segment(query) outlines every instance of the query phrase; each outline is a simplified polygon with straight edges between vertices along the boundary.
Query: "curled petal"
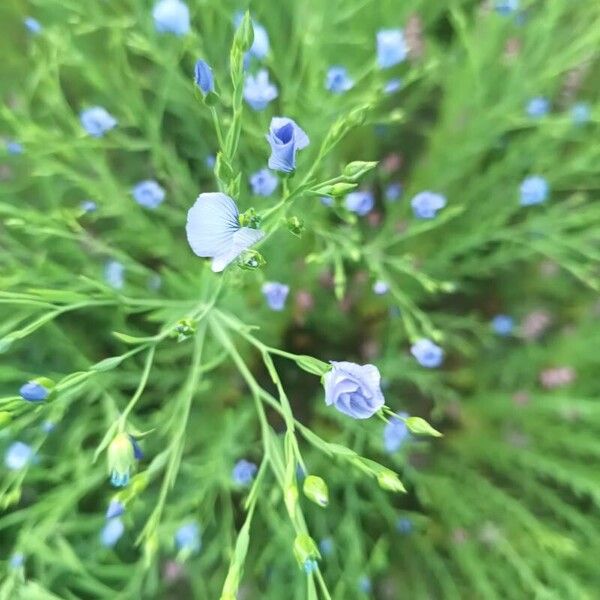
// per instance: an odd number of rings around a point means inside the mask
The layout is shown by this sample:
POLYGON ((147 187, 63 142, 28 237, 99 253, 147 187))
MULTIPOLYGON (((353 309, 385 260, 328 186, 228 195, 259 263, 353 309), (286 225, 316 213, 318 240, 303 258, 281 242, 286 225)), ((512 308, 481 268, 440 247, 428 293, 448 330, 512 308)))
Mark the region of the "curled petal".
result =
POLYGON ((213 272, 221 272, 243 252, 259 241, 264 236, 264 232, 246 227, 242 227, 237 230, 232 237, 230 246, 220 254, 214 256, 212 263, 212 267, 213 272))

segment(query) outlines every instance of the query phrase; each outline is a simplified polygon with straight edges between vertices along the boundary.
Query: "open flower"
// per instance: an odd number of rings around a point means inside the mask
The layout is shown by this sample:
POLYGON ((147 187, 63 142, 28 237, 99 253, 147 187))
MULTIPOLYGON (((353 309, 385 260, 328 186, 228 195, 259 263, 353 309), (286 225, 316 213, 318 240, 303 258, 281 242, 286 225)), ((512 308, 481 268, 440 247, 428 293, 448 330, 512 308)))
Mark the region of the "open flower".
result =
POLYGON ((325 85, 326 89, 334 93, 339 94, 343 93, 351 89, 354 85, 354 81, 349 76, 346 68, 341 66, 332 66, 327 73, 325 85))
POLYGON ((87 133, 94 137, 102 137, 105 133, 114 128, 117 124, 117 120, 105 109, 99 106, 95 106, 84 110, 80 113, 80 122, 87 133))
POLYGON ((125 283, 124 278, 124 268, 123 264, 118 261, 114 260, 110 260, 106 262, 104 270, 104 277, 106 282, 112 287, 116 289, 122 289, 125 283))
POLYGON ((514 326, 514 320, 511 316, 503 314, 499 314, 494 316, 491 322, 492 329, 495 333, 501 336, 507 336, 511 334, 513 330, 514 326))
POLYGON ((309 143, 309 139, 305 132, 291 119, 284 117, 274 117, 271 121, 269 133, 266 138, 271 147, 271 155, 268 162, 269 168, 280 171, 287 172, 291 172, 295 170, 296 166, 296 152, 306 147, 309 143))
POLYGON ((381 69, 389 68, 405 60, 408 55, 408 48, 403 31, 400 29, 384 29, 377 32, 377 63, 381 69))
POLYGON ((201 257, 212 258, 212 271, 221 272, 242 253, 264 237, 264 232, 247 227, 241 227, 239 220, 239 211, 234 201, 228 196, 220 192, 200 194, 194 204, 188 212, 187 218, 186 231, 188 242, 195 254, 201 257))
POLYGON ((540 204, 544 202, 548 195, 549 187, 545 178, 537 175, 533 175, 524 179, 520 187, 520 206, 528 206, 540 204))
POLYGON ((257 471, 257 465, 244 459, 240 459, 234 466, 232 473, 232 479, 237 485, 248 486, 252 481, 257 471))
POLYGON ((434 218, 439 210, 445 207, 447 202, 445 197, 443 195, 429 191, 425 191, 416 195, 411 201, 413 212, 416 217, 422 219, 430 219, 434 218))
POLYGON ((407 426, 403 418, 409 417, 406 412, 401 412, 396 415, 398 416, 393 416, 385 426, 383 436, 385 450, 389 453, 393 453, 399 450, 410 437, 410 434, 407 426))
POLYGON ((256 111, 264 110, 270 102, 278 97, 278 91, 276 86, 269 81, 269 75, 267 69, 261 69, 254 75, 248 74, 245 79, 243 93, 246 102, 256 111))
POLYGON ((25 27, 30 33, 36 35, 42 32, 42 26, 40 22, 36 19, 30 16, 24 18, 23 22, 25 27))
POLYGON ((421 366, 428 368, 434 368, 438 367, 442 364, 444 356, 444 352, 442 348, 430 340, 424 338, 416 341, 411 347, 411 352, 421 366))
POLYGON ((530 100, 527 104, 526 109, 527 114, 531 117, 535 118, 539 118, 545 116, 548 112, 550 108, 550 103, 548 99, 544 97, 535 97, 530 100))
POLYGON ((262 287, 262 292, 270 309, 276 311, 283 311, 287 297, 289 293, 289 286, 278 282, 266 282, 262 287))
POLYGON ((267 169, 265 168, 253 174, 250 178, 250 184, 254 195, 263 196, 270 196, 276 189, 279 181, 277 176, 267 169))
POLYGON ((20 441, 16 441, 9 446, 4 457, 5 466, 10 470, 20 470, 29 464, 34 459, 34 451, 30 446, 20 441))
POLYGON ((132 190, 133 197, 138 204, 146 208, 155 209, 164 201, 165 195, 165 190, 154 180, 145 180, 136 184, 132 190))
POLYGON ((376 366, 370 364, 360 365, 349 362, 331 362, 333 368, 324 375, 323 380, 325 391, 325 401, 328 406, 333 405, 339 411, 356 419, 363 419, 371 417, 384 405, 384 398, 380 386, 380 373, 376 366))
POLYGON ((190 18, 188 6, 180 0, 160 0, 154 7, 152 13, 156 30, 158 33, 171 33, 178 36, 182 36, 189 32, 190 28, 190 18))
POLYGON ((356 191, 348 194, 345 199, 345 205, 348 210, 362 216, 366 215, 373 209, 374 203, 374 195, 369 191, 356 191))
POLYGON ((197 523, 193 522, 189 522, 179 527, 175 534, 175 543, 178 550, 192 554, 200 551, 201 547, 201 540, 199 527, 197 523))

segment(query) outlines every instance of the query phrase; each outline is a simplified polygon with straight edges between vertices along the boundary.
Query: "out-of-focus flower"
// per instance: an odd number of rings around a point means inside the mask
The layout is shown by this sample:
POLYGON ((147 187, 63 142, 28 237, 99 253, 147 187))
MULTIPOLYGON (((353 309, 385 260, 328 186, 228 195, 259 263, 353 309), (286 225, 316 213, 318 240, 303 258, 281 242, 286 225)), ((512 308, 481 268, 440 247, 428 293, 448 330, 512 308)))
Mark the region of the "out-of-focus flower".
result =
POLYGON ((112 287, 116 289, 122 289, 124 285, 124 268, 123 264, 118 261, 114 260, 110 260, 105 264, 104 273, 104 277, 106 282, 112 287))
POLYGON ((406 23, 404 31, 409 57, 414 60, 420 58, 424 55, 425 47, 423 32, 423 25, 421 17, 417 14, 411 14, 406 23))
POLYGON ((508 15, 516 12, 519 8, 519 0, 495 0, 494 7, 495 11, 500 14, 504 15, 508 15))
POLYGON ((375 201, 373 194, 370 191, 365 190, 361 191, 356 191, 348 194, 345 199, 345 205, 348 210, 362 216, 366 215, 373 209, 375 201))
POLYGON ((34 451, 30 446, 20 441, 15 441, 7 449, 4 460, 6 467, 10 470, 20 470, 29 464, 32 460, 34 456, 34 451))
POLYGON ((403 191, 402 185, 399 183, 391 183, 386 187, 385 194, 385 199, 389 202, 394 202, 398 200, 401 196, 403 191))
POLYGON ((97 210, 97 203, 91 200, 85 200, 80 203, 80 207, 83 211, 87 213, 94 212, 97 210))
POLYGON ((106 512, 105 519, 111 519, 123 515, 125 511, 125 507, 122 502, 114 498, 110 502, 106 512))
POLYGON ((9 155, 18 155, 22 154, 24 150, 22 144, 16 141, 8 141, 6 144, 6 149, 9 155))
POLYGON ((403 82, 401 78, 395 78, 390 80, 385 84, 384 89, 385 94, 392 94, 398 91, 402 88, 403 82))
POLYGON ((188 6, 180 0, 161 0, 155 4, 152 13, 156 31, 160 33, 170 33, 178 36, 182 36, 188 33, 190 29, 190 16, 188 6))
POLYGON ((501 336, 507 336, 511 334, 513 330, 514 326, 514 319, 508 315, 501 314, 494 316, 491 322, 491 325, 494 332, 501 336))
POLYGON ((284 172, 291 172, 295 170, 296 166, 296 153, 309 145, 309 139, 305 132, 291 119, 284 117, 274 117, 271 121, 269 133, 266 138, 271 148, 271 155, 268 162, 269 168, 284 172))
POLYGON ((178 528, 175 534, 175 542, 176 546, 179 551, 186 551, 190 553, 196 553, 200 551, 201 547, 201 541, 200 532, 198 524, 194 522, 190 522, 183 525, 178 528))
POLYGON ((262 292, 270 309, 274 311, 281 311, 284 309, 286 300, 289 293, 289 286, 278 282, 265 282, 262 287, 262 292))
POLYGON ((389 290, 389 284, 386 282, 381 280, 377 280, 373 285, 373 292, 378 295, 382 295, 386 294, 389 290))
POLYGON ((263 196, 269 196, 275 192, 279 182, 279 178, 268 169, 264 168, 254 173, 250 178, 250 183, 254 195, 263 196))
POLYGON ((578 102, 572 106, 570 112, 573 123, 577 125, 582 125, 590 121, 591 115, 591 110, 590 105, 586 102, 578 102))
POLYGON ((526 111, 529 116, 533 118, 539 118, 545 116, 549 111, 550 107, 550 103, 548 99, 544 97, 535 97, 528 101, 526 108, 526 111))
POLYGON ((543 309, 539 309, 533 311, 527 315, 524 318, 520 328, 520 333, 526 340, 531 341, 540 337, 552 323, 552 318, 549 312, 543 309))
POLYGON ((356 419, 365 419, 370 417, 374 414, 383 406, 385 401, 380 385, 381 378, 380 373, 376 366, 370 364, 362 365, 344 361, 338 362, 331 361, 332 369, 323 375, 323 382, 325 390, 325 401, 328 406, 333 405, 338 411, 356 419))
POLYGON ((410 519, 405 517, 402 517, 397 520, 396 525, 396 530, 400 533, 404 535, 410 534, 413 530, 413 523, 410 519))
POLYGON ((50 395, 50 390, 40 382, 33 380, 22 385, 19 391, 20 396, 25 400, 29 402, 40 402, 46 399, 50 395))
POLYGON ((423 191, 412 198, 411 203, 414 215, 418 218, 423 219, 431 219, 435 217, 438 211, 446 206, 447 200, 443 195, 429 191, 423 191))
POLYGON ((247 103, 256 111, 264 110, 270 102, 278 97, 278 91, 276 86, 269 81, 269 72, 265 69, 261 69, 255 75, 247 74, 244 83, 243 95, 247 103))
POLYGON ((437 368, 442 364, 444 356, 444 352, 442 348, 431 341, 431 340, 423 338, 416 341, 411 347, 411 353, 416 359, 420 365, 429 368, 437 368))
POLYGON ((532 175, 523 180, 520 186, 520 206, 529 206, 543 203, 547 198, 549 190, 549 186, 546 179, 537 175, 532 175))
POLYGON ((370 593, 372 589, 372 584, 371 580, 368 576, 364 575, 359 578, 358 583, 358 589, 362 592, 366 594, 370 593))
POLYGON ((382 170, 386 173, 391 173, 397 170, 401 167, 403 160, 401 155, 397 153, 391 153, 385 157, 381 164, 382 170))
POLYGON ((208 155, 205 159, 205 164, 207 168, 212 169, 214 168, 216 161, 216 157, 213 155, 208 155))
POLYGON ((124 532, 124 525, 120 518, 116 517, 108 520, 101 531, 100 538, 102 545, 108 548, 113 548, 122 536, 124 532))
POLYGON ((334 93, 339 94, 343 93, 351 89, 355 82, 349 77, 347 69, 341 66, 331 66, 327 72, 325 84, 326 89, 334 93))
POLYGON ((389 68, 404 61, 407 57, 408 53, 408 48, 403 31, 400 29, 384 29, 377 32, 377 62, 379 67, 383 69, 389 68))
POLYGON ((327 537, 322 539, 319 543, 319 549, 321 553, 325 556, 332 555, 334 548, 334 542, 331 537, 327 537))
POLYGON ((553 389, 566 386, 572 383, 576 379, 576 374, 573 368, 566 366, 552 368, 544 370, 540 373, 539 378, 540 382, 545 389, 553 389))
POLYGON ((10 557, 8 563, 10 568, 14 570, 19 568, 23 566, 25 559, 25 555, 21 552, 14 552, 10 557))
POLYGON ((117 125, 117 121, 104 107, 96 106, 83 110, 80 114, 80 122, 87 133, 94 137, 101 137, 103 136, 117 125))
POLYGON ((200 59, 195 63, 194 74, 194 82, 204 95, 214 92, 214 81, 212 69, 205 60, 200 59))
POLYGON ((257 471, 257 465, 244 459, 240 459, 234 466, 232 473, 232 479, 237 485, 246 486, 252 482, 257 471))
POLYGON ((400 412, 395 416, 390 418, 389 422, 385 425, 383 435, 385 450, 389 453, 393 453, 399 450, 410 438, 410 433, 403 419, 408 417, 408 413, 404 412, 400 412))
POLYGON ((43 29, 41 23, 36 19, 30 16, 24 18, 23 23, 26 29, 32 34, 36 35, 40 33, 43 29))
POLYGON ((145 180, 136 184, 132 190, 132 193, 135 201, 140 205, 146 208, 155 209, 165 200, 165 190, 154 180, 145 180))

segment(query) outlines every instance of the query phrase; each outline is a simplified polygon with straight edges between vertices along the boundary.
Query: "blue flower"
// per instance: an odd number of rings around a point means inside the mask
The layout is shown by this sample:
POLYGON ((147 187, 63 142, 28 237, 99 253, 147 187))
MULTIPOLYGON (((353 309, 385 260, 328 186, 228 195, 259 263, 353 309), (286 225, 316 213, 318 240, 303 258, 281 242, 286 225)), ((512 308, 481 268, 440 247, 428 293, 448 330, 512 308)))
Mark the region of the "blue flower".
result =
POLYGON ((158 33, 171 33, 180 36, 187 34, 190 29, 190 19, 189 10, 186 4, 180 0, 160 0, 154 7, 152 13, 156 30, 158 33))
POLYGON ((503 15, 507 15, 516 12, 519 8, 519 0, 496 0, 495 5, 495 11, 503 15))
POLYGON ((549 186, 545 178, 537 175, 532 175, 524 179, 520 186, 520 206, 526 206, 535 205, 543 203, 547 198, 549 190, 549 186))
POLYGON ((409 430, 402 417, 407 418, 408 414, 404 412, 400 412, 395 416, 391 418, 385 426, 383 436, 385 450, 390 454, 399 450, 410 437, 409 430))
POLYGON ((393 66, 404 61, 408 55, 408 47, 402 29, 384 29, 377 32, 377 62, 380 68, 385 69, 393 66))
POLYGON ((295 170, 296 166, 296 152, 306 147, 309 143, 309 139, 305 132, 291 119, 284 117, 273 117, 271 121, 269 133, 266 138, 270 145, 271 149, 271 155, 268 162, 269 168, 284 172, 291 172, 295 170))
POLYGON ((200 551, 201 547, 201 540, 199 526, 194 521, 183 525, 178 528, 175 534, 175 542, 176 546, 179 551, 185 551, 191 553, 196 553, 200 551))
POLYGON ((364 575, 359 578, 358 585, 358 587, 360 591, 366 594, 370 593, 372 589, 372 583, 369 577, 365 575, 364 575))
POLYGON ((549 100, 544 97, 535 97, 530 100, 527 105, 526 110, 527 114, 531 117, 536 118, 542 117, 548 113, 550 106, 549 100))
POLYGON ((389 286, 386 281, 378 280, 373 284, 373 292, 378 295, 382 295, 386 294, 389 290, 389 286))
POLYGON ((100 536, 100 540, 102 545, 108 548, 113 548, 124 533, 124 526, 121 519, 117 518, 112 518, 107 521, 102 530, 100 536))
POLYGON ((97 203, 91 200, 85 200, 80 203, 80 207, 83 211, 87 213, 94 212, 97 210, 97 203))
POLYGON ((246 486, 252 482, 257 471, 257 465, 244 459, 240 459, 234 466, 232 473, 232 479, 237 485, 246 486))
POLYGON ((392 94, 401 89, 403 82, 401 78, 395 78, 390 80, 385 84, 384 89, 385 94, 392 94))
POLYGON ((262 292, 270 309, 274 311, 283 311, 289 291, 289 286, 276 282, 266 282, 262 287, 262 292))
POLYGON ((514 327, 514 321, 512 317, 508 315, 500 314, 494 317, 491 322, 491 325, 496 334, 503 336, 507 336, 510 335, 514 327))
POLYGON ((23 22, 26 29, 31 33, 35 35, 39 34, 43 30, 42 26, 38 20, 30 16, 24 18, 23 22))
POLYGON ((6 148, 9 155, 18 155, 22 154, 24 150, 22 144, 16 141, 8 141, 6 144, 6 148))
POLYGON ((165 195, 165 191, 155 180, 145 180, 136 184, 132 190, 133 197, 138 204, 149 209, 155 209, 164 201, 165 195))
POLYGON ((328 406, 333 405, 338 411, 356 419, 365 419, 370 417, 374 414, 383 406, 385 401, 380 386, 380 373, 376 366, 370 364, 362 365, 344 361, 340 362, 331 361, 332 367, 323 377, 323 382, 325 389, 325 401, 328 406))
POLYGON ((356 191, 348 194, 345 199, 345 205, 348 210, 362 216, 366 215, 373 209, 375 200, 373 194, 369 191, 356 191))
POLYGON ((80 121, 84 129, 93 137, 102 137, 105 133, 114 128, 117 124, 117 120, 105 109, 99 106, 95 106, 84 110, 80 113, 80 121))
POLYGON ((201 59, 196 62, 194 70, 194 81, 203 94, 206 95, 209 93, 214 92, 214 81, 212 69, 204 60, 201 59))
POLYGON ((49 420, 46 420, 42 423, 41 428, 42 432, 48 434, 52 432, 55 429, 56 425, 55 423, 49 420))
POLYGON ((110 502, 106 512, 105 519, 111 519, 123 515, 125 511, 125 507, 122 502, 118 500, 113 498, 110 502))
POLYGON ((110 260, 105 264, 104 273, 104 277, 106 282, 112 287, 116 289, 122 289, 124 286, 124 268, 123 264, 118 261, 114 260, 110 260))
POLYGON ((343 93, 351 89, 354 85, 354 81, 349 76, 346 68, 341 66, 331 66, 327 72, 325 85, 326 89, 334 93, 339 94, 343 93))
POLYGON ((32 460, 34 456, 34 451, 30 446, 20 441, 16 441, 9 446, 6 452, 4 461, 6 467, 10 470, 20 470, 29 464, 32 460))
POLYGON ((276 86, 269 81, 269 75, 267 69, 260 69, 256 75, 247 74, 245 79, 243 93, 246 102, 256 111, 264 110, 270 102, 278 97, 278 91, 276 86))
POLYGON ((396 523, 396 530, 400 533, 404 535, 410 534, 413 530, 413 524, 410 519, 405 517, 400 517, 396 523))
POLYGON ((385 197, 388 202, 394 202, 400 198, 404 189, 400 183, 392 183, 387 186, 385 193, 385 197))
POLYGON ((20 394, 23 399, 29 402, 40 402, 46 399, 50 392, 45 386, 34 380, 32 380, 22 385, 19 391, 20 394))
POLYGON ((279 181, 277 176, 267 169, 265 168, 254 173, 250 178, 250 183, 254 195, 263 196, 270 196, 276 189, 279 181))
POLYGON ((324 196, 320 197, 320 200, 323 205, 327 207, 332 207, 334 203, 334 201, 332 197, 328 196, 324 196))
POLYGON ((590 121, 591 115, 591 110, 590 105, 586 102, 578 102, 572 106, 570 112, 573 123, 577 125, 581 125, 586 123, 590 121))
POLYGON ((444 356, 444 352, 442 348, 438 346, 429 339, 418 339, 411 347, 411 353, 422 366, 429 368, 434 368, 438 367, 442 364, 444 356))
POLYGON ((9 567, 14 570, 19 568, 23 566, 25 558, 24 554, 21 552, 16 552, 11 555, 9 562, 9 567))
POLYGON ((220 272, 246 250, 263 238, 264 233, 259 230, 240 226, 238 209, 234 201, 228 195, 219 192, 200 194, 194 204, 188 212, 187 218, 186 231, 188 242, 195 254, 201 257, 212 258, 212 271, 220 272))
POLYGON ((303 565, 303 569, 307 575, 308 574, 309 574, 316 571, 318 568, 318 564, 316 560, 312 559, 306 559, 303 565))
POLYGON ((443 195, 429 191, 425 191, 418 194, 411 200, 411 204, 415 217, 422 219, 431 219, 435 217, 438 211, 446 206, 447 200, 443 195))
POLYGON ((210 155, 205 158, 205 164, 209 169, 213 169, 215 165, 216 161, 216 157, 214 155, 210 155))
POLYGON ((319 550, 324 556, 331 555, 334 549, 334 540, 330 537, 326 537, 321 540, 319 544, 319 550))

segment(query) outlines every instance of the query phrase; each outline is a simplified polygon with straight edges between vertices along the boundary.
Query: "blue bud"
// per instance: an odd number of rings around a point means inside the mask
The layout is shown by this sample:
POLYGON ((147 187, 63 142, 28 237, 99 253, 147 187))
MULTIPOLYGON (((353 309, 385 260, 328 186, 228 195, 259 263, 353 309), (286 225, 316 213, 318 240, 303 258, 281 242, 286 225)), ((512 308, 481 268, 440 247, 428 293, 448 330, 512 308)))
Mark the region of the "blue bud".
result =
POLYGON ((212 68, 203 60, 201 59, 196 62, 194 72, 194 81, 203 94, 206 95, 214 91, 214 82, 212 68))

